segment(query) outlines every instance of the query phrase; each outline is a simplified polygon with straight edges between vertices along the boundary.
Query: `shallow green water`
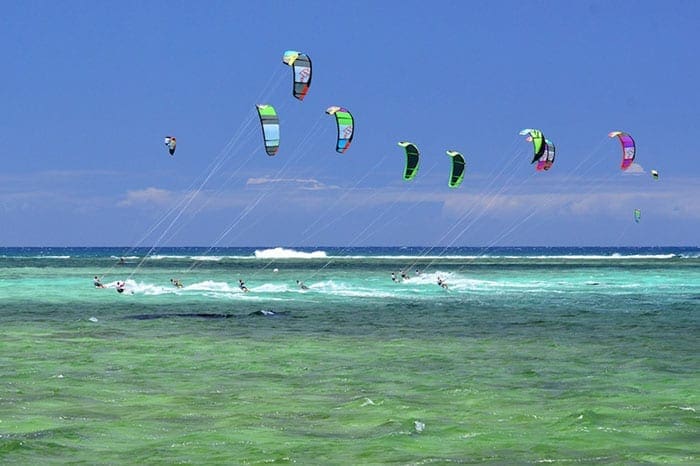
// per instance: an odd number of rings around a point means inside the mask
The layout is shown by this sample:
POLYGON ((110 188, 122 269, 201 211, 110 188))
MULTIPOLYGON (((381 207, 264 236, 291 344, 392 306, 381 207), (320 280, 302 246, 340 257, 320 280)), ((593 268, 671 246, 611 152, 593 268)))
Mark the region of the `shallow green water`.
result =
POLYGON ((132 274, 126 294, 92 288, 91 279, 102 258, 63 264, 5 264, 0 273, 0 461, 4 463, 258 464, 272 462, 307 464, 537 463, 697 463, 700 440, 699 391, 700 269, 695 262, 557 260, 543 267, 543 260, 512 264, 505 259, 479 262, 441 261, 405 283, 392 283, 386 272, 397 264, 369 258, 333 263, 319 271, 325 262, 279 262, 268 268, 235 260, 185 272, 189 264, 150 265, 132 274), (167 282, 176 272, 185 282, 185 289, 175 291, 167 282), (243 275, 252 291, 244 294, 236 288, 237 275, 243 275), (435 285, 436 272, 448 277, 449 293, 435 285), (311 289, 303 292, 295 288, 294 277, 303 277, 311 289), (274 310, 277 315, 257 315, 259 310, 274 310))

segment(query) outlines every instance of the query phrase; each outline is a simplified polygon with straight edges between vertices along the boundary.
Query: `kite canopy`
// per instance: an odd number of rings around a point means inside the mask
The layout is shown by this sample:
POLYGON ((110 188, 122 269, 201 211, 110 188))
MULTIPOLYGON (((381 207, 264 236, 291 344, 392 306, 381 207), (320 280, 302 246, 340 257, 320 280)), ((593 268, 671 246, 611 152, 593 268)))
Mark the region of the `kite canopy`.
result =
POLYGON ((169 153, 171 156, 174 155, 176 148, 176 138, 172 136, 166 136, 164 139, 164 143, 168 148, 169 153))
POLYGON ((554 162, 556 153, 556 149, 554 144, 549 140, 545 138, 545 149, 543 154, 538 160, 536 167, 536 171, 545 171, 549 170, 552 166, 554 162))
POLYGON ((636 223, 639 223, 641 219, 641 210, 637 208, 638 209, 634 209, 634 219, 636 223))
POLYGON ((257 104, 256 107, 261 123, 265 147, 266 151, 269 156, 274 156, 277 152, 279 147, 280 139, 279 118, 273 106, 264 104, 257 104))
POLYGON ((519 132, 520 135, 528 135, 527 141, 529 141, 533 143, 534 154, 531 163, 533 163, 542 157, 545 150, 545 138, 543 134, 540 130, 536 129, 531 129, 527 128, 529 129, 524 129, 519 132))
POLYGON ((651 175, 655 181, 659 179, 659 174, 657 170, 651 170, 651 175))
POLYGON ((336 151, 342 154, 350 147, 354 134, 354 118, 348 110, 344 108, 336 106, 331 106, 326 111, 327 114, 335 116, 337 127, 337 136, 336 151))
POLYGON ((416 175, 418 170, 419 162, 419 151, 416 145, 412 143, 408 142, 399 142, 398 145, 404 148, 406 157, 406 163, 404 173, 404 180, 408 181, 413 179, 416 175))
POLYGON ((635 158, 636 150, 635 142, 631 135, 627 133, 619 131, 612 131, 607 135, 611 138, 618 137, 622 146, 623 153, 623 157, 621 165, 621 170, 627 170, 632 164, 635 158))
POLYGON ((465 160, 462 154, 456 151, 448 150, 447 149, 446 154, 451 157, 452 161, 451 174, 447 185, 451 188, 457 188, 462 182, 464 177, 465 167, 465 160))
POLYGON ((303 101, 310 87, 312 75, 312 67, 311 60, 306 54, 290 50, 284 52, 282 62, 293 68, 293 94, 295 98, 303 101))

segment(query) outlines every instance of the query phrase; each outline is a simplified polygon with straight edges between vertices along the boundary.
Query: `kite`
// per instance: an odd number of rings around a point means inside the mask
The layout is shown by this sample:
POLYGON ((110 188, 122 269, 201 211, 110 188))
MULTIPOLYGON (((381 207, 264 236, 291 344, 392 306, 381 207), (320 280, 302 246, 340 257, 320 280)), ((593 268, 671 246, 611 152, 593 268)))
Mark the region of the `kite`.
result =
POLYGON ((336 106, 331 106, 326 111, 327 114, 335 116, 337 127, 337 136, 336 151, 342 154, 350 147, 354 134, 354 119, 351 113, 347 109, 336 106))
POLYGON ((419 160, 419 151, 416 145, 412 143, 408 142, 399 142, 398 145, 404 148, 406 157, 406 165, 404 171, 404 180, 408 181, 413 179, 416 175, 418 170, 419 160))
POLYGON ((266 152, 269 156, 273 156, 277 153, 279 146, 280 138, 279 119, 277 113, 272 105, 258 104, 256 106, 259 116, 262 128, 263 135, 266 152))
POLYGON ((536 171, 545 171, 549 170, 552 166, 554 162, 556 153, 556 149, 554 144, 549 140, 545 138, 545 149, 543 154, 538 160, 536 167, 536 171))
POLYGON ((635 223, 639 223, 641 219, 641 210, 637 208, 638 209, 634 209, 634 217, 635 223))
POLYGON ((542 157, 545 151, 545 138, 543 134, 540 130, 534 129, 524 129, 518 133, 521 135, 528 135, 526 140, 533 143, 534 154, 531 163, 533 163, 542 157))
POLYGON ((172 136, 166 136, 164 139, 164 143, 168 148, 169 153, 171 156, 174 155, 176 148, 176 138, 172 136))
POLYGON ((652 168, 651 172, 651 176, 652 176, 654 180, 658 180, 659 178, 659 174, 657 170, 653 170, 652 168))
POLYGON ((312 67, 311 60, 306 54, 295 51, 285 51, 283 57, 282 62, 293 68, 293 94, 295 98, 302 101, 308 92, 310 87, 312 75, 312 67))
POLYGON ((452 165, 451 169, 450 178, 447 185, 451 188, 457 188, 462 182, 464 177, 465 167, 465 161, 463 155, 457 151, 447 150, 446 154, 451 157, 452 161, 452 165))
POLYGON ((631 135, 627 133, 619 131, 614 131, 607 134, 611 138, 618 137, 622 146, 623 153, 623 157, 621 165, 621 170, 627 170, 632 164, 635 158, 636 148, 634 140, 631 135))

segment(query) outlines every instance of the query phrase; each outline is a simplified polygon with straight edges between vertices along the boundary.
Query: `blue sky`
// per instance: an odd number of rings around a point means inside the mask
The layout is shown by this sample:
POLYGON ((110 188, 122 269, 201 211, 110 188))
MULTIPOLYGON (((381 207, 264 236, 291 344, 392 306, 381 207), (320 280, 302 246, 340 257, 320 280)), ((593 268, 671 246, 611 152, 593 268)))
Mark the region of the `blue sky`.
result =
POLYGON ((381 1, 137 2, 6 2, 0 21, 0 161, 0 246, 199 245, 203 246, 520 245, 699 245, 700 177, 697 149, 700 115, 700 63, 697 50, 700 3, 692 1, 468 2, 381 1), (311 91, 302 103, 291 97, 291 70, 280 61, 284 50, 306 51, 314 62, 311 91), (537 174, 530 163, 531 147, 517 131, 539 127, 557 146, 557 160, 552 171, 537 174), (274 104, 280 113, 282 140, 278 156, 266 156, 254 109, 256 103, 274 104), (332 104, 347 107, 356 117, 356 137, 345 155, 335 154, 335 124, 323 111, 332 104), (620 143, 606 137, 609 130, 629 131, 637 140, 637 173, 620 172, 620 143), (421 169, 412 183, 402 181, 403 157, 397 141, 414 141, 422 151, 421 169), (449 160, 444 150, 460 150, 467 158, 467 176, 459 190, 448 189, 449 160), (162 137, 172 134, 179 138, 175 158, 168 157, 162 137), (632 222, 633 208, 642 208, 642 223, 632 222), (660 170, 661 180, 654 182, 649 170, 660 170))

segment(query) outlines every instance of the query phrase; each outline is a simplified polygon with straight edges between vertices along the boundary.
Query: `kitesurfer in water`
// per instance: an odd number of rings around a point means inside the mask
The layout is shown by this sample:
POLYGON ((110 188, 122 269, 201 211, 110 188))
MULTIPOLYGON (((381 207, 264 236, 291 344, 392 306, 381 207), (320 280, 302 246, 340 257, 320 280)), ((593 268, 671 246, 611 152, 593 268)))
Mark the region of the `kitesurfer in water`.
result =
POLYGON ((246 286, 242 279, 239 279, 239 288, 244 292, 248 292, 249 290, 246 286))
POLYGON ((448 286, 446 282, 439 276, 437 278, 437 284, 442 287, 442 288, 447 290, 448 288, 448 286))
POLYGON ((408 280, 410 278, 406 272, 401 270, 400 275, 403 281, 404 280, 408 280))
POLYGON ((116 289, 119 294, 123 293, 125 289, 125 282, 119 281, 117 281, 116 285, 116 289))
POLYGON ((176 288, 182 288, 183 286, 183 285, 181 281, 182 280, 171 278, 170 281, 176 288))
POLYGON ((105 288, 105 286, 103 285, 97 275, 96 277, 95 275, 94 280, 94 286, 97 288, 105 288))
POLYGON ((309 288, 309 287, 305 285, 302 281, 298 280, 296 280, 296 282, 300 289, 304 290, 308 290, 309 288))
POLYGON ((120 257, 119 261, 119 265, 125 265, 125 259, 122 257, 120 257))
POLYGON ((398 280, 395 273, 393 271, 391 274, 391 278, 393 282, 397 282, 398 280))

